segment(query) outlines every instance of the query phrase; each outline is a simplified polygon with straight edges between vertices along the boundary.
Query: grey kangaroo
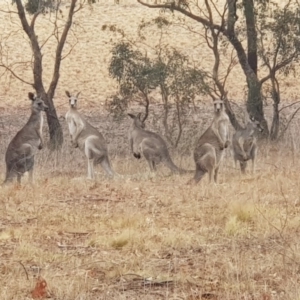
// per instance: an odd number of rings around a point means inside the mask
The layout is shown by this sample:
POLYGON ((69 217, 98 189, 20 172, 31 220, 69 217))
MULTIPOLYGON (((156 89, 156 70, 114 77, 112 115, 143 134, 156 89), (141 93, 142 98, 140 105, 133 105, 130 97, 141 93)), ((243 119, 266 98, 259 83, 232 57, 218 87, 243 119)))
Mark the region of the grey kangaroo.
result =
POLYGON ((223 101, 217 99, 214 103, 214 118, 211 124, 206 131, 202 134, 197 143, 194 152, 194 160, 196 165, 196 169, 194 177, 189 183, 198 183, 208 171, 210 183, 212 180, 213 175, 214 177, 214 181, 217 182, 218 171, 220 163, 223 157, 224 149, 228 147, 230 142, 229 139, 229 118, 224 110, 224 106, 223 101))
POLYGON ((236 166, 238 161, 239 161, 242 174, 245 174, 247 165, 247 161, 251 159, 252 163, 252 173, 254 173, 256 156, 257 154, 257 144, 256 131, 262 132, 263 130, 259 121, 255 120, 255 118, 251 117, 246 112, 246 125, 243 129, 236 131, 232 138, 233 154, 234 161, 236 166))
POLYGON ((141 118, 141 112, 136 116, 132 114, 127 115, 132 118, 133 122, 129 132, 129 137, 130 147, 133 154, 135 158, 140 159, 142 154, 144 156, 148 163, 151 171, 156 171, 156 165, 162 161, 173 173, 186 173, 186 171, 176 166, 173 162, 170 156, 166 143, 161 136, 156 133, 149 131, 145 130, 145 125, 141 118))
POLYGON ((15 136, 11 141, 8 146, 5 156, 6 168, 6 177, 4 183, 12 182, 15 177, 17 177, 17 181, 20 185, 21 179, 25 172, 29 172, 29 180, 32 184, 33 179, 34 157, 36 149, 42 150, 43 146, 42 130, 43 126, 43 116, 42 111, 48 110, 48 106, 46 106, 44 102, 41 98, 34 95, 33 93, 29 92, 28 95, 29 99, 32 101, 31 106, 31 114, 29 119, 25 125, 15 136))
POLYGON ((79 147, 80 150, 85 154, 87 158, 88 168, 88 179, 94 179, 94 165, 100 164, 109 176, 113 177, 115 173, 112 169, 108 155, 108 152, 106 142, 102 134, 95 128, 86 121, 80 114, 77 110, 77 103, 78 97, 80 93, 75 96, 71 96, 71 94, 66 90, 66 94, 69 99, 70 108, 66 115, 66 120, 68 124, 69 132, 70 133, 72 146, 75 148, 79 147))

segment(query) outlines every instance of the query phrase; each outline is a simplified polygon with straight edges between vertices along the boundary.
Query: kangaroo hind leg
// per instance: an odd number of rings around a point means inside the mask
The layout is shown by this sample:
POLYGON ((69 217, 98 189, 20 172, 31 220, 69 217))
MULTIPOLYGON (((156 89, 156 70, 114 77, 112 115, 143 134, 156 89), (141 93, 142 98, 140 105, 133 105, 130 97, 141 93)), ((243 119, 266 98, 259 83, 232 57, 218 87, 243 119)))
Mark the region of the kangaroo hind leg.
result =
POLYGON ((200 181, 207 171, 202 169, 202 167, 198 164, 196 164, 196 169, 195 174, 193 180, 194 178, 194 183, 196 184, 200 181))
POLYGON ((155 172, 156 170, 156 165, 154 161, 150 158, 148 159, 147 160, 148 164, 151 171, 151 172, 155 172))
POLYGON ((90 179, 94 179, 94 154, 88 142, 86 140, 85 144, 85 148, 84 151, 87 158, 88 175, 87 178, 90 179))
POLYGON ((107 174, 111 177, 112 177, 116 174, 115 173, 112 169, 108 156, 106 155, 100 162, 100 164, 107 174))
POLYGON ((246 173, 247 161, 240 161, 240 165, 241 173, 244 174, 246 173))

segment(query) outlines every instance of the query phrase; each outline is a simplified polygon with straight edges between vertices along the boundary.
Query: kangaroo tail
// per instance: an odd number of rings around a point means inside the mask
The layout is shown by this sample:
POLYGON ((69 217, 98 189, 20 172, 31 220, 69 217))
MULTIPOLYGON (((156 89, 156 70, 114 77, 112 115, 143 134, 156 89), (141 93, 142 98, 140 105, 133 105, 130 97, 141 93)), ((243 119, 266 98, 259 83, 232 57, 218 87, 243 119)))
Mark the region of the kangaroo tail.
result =
POLYGON ((184 174, 185 172, 186 171, 176 166, 170 156, 171 155, 167 155, 167 156, 164 161, 165 164, 173 173, 184 174))

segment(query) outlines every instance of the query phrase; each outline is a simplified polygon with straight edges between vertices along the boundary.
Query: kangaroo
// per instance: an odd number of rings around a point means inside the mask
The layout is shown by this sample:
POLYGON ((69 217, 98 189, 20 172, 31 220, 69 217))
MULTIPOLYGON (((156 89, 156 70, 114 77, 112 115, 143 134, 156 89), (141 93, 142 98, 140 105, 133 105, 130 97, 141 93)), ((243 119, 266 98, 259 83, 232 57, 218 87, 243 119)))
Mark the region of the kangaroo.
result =
POLYGON ((133 122, 129 133, 129 137, 130 147, 134 157, 140 159, 142 154, 146 159, 149 165, 150 171, 156 171, 156 165, 162 161, 173 173, 179 173, 181 174, 186 172, 185 170, 181 169, 174 164, 170 156, 166 143, 161 136, 156 133, 149 131, 145 130, 145 125, 141 118, 141 112, 136 116, 132 114, 127 115, 132 118, 133 122))
POLYGON ((208 128, 200 137, 196 145, 194 152, 194 160, 196 165, 196 169, 194 177, 189 183, 193 180, 195 184, 201 180, 204 175, 208 172, 209 176, 209 180, 211 183, 213 175, 216 184, 217 180, 219 166, 224 154, 223 150, 229 146, 229 118, 224 110, 224 106, 223 101, 219 100, 214 100, 214 118, 211 124, 208 128))
POLYGON ((112 177, 116 174, 112 169, 108 155, 107 145, 103 136, 100 132, 86 121, 80 114, 77 110, 77 102, 80 91, 76 96, 72 96, 67 90, 66 94, 69 99, 70 108, 65 117, 68 124, 69 131, 71 138, 71 143, 74 148, 80 147, 78 148, 85 154, 87 158, 88 168, 88 179, 94 179, 94 165, 100 164, 107 174, 112 177))
POLYGON ((33 181, 34 156, 35 154, 36 148, 40 150, 43 148, 42 127, 43 129, 43 114, 40 112, 48 110, 48 106, 46 106, 44 102, 41 98, 34 95, 33 93, 29 92, 28 95, 29 99, 32 101, 31 106, 31 114, 29 119, 25 125, 14 137, 9 144, 5 155, 6 169, 6 175, 5 180, 2 184, 11 183, 16 176, 18 184, 22 183, 21 182, 21 178, 25 172, 29 172, 29 180, 31 184, 33 181))
POLYGON ((255 162, 257 151, 257 139, 255 135, 256 131, 262 132, 263 130, 259 121, 255 120, 255 118, 251 117, 246 112, 246 125, 243 129, 236 131, 232 138, 233 154, 234 161, 236 167, 239 160, 240 164, 241 173, 245 175, 247 165, 247 161, 251 159, 252 161, 252 173, 254 173, 255 166, 255 162))

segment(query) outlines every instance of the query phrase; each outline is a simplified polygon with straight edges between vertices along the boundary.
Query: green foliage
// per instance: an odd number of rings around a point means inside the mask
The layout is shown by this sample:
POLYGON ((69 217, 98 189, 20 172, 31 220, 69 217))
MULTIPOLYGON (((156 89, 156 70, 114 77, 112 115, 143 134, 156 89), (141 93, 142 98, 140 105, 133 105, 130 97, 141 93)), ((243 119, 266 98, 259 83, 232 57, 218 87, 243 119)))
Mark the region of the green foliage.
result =
POLYGON ((144 94, 148 94, 151 90, 155 89, 158 84, 158 82, 156 74, 156 70, 153 66, 153 64, 149 58, 138 50, 134 50, 130 44, 125 42, 121 42, 114 47, 112 51, 112 56, 109 68, 109 72, 110 76, 118 81, 120 88, 120 92, 122 96, 132 96, 140 92, 144 94))
MULTIPOLYGON (((25 3, 25 7, 26 11, 30 14, 34 14, 38 12, 46 14, 44 13, 46 13, 50 11, 54 11, 54 10, 58 9, 59 3, 56 1, 58 0, 27 0, 25 3)), ((17 1, 13 0, 12 1, 12 3, 15 3, 17 1)))
MULTIPOLYGON (((55 11, 59 9, 59 6, 61 1, 59 0, 26 0, 24 6, 27 12, 32 15, 36 13, 41 13, 46 14, 46 13, 55 11)), ((92 4, 96 3, 96 0, 87 0, 88 4, 92 4)), ((12 4, 14 4, 16 1, 17 0, 12 0, 12 4)))
POLYGON ((114 118, 118 120, 119 119, 123 116, 124 112, 125 111, 126 111, 128 107, 129 101, 128 97, 120 97, 120 95, 112 95, 106 99, 105 106, 106 110, 114 116, 114 118))
POLYGON ((258 26, 260 37, 258 45, 258 54, 263 60, 265 64, 273 67, 279 64, 283 66, 278 70, 287 76, 292 71, 294 71, 295 62, 299 62, 300 46, 300 16, 299 12, 300 6, 296 0, 291 2, 283 8, 277 6, 273 12, 273 17, 271 18, 267 16, 267 11, 258 7, 257 11, 259 19, 258 26))
POLYGON ((129 43, 121 42, 112 49, 112 56, 109 68, 109 72, 110 76, 118 81, 121 95, 125 97, 132 96, 140 92, 146 94, 159 86, 163 85, 167 92, 175 100, 180 98, 189 101, 194 99, 196 95, 207 93, 209 88, 206 82, 207 76, 205 72, 189 65, 188 57, 175 50, 170 50, 166 49, 151 59, 137 50, 133 50, 133 48, 129 43))
POLYGON ((190 66, 189 62, 188 57, 182 54, 178 50, 174 50, 170 53, 168 53, 169 62, 168 65, 168 72, 167 83, 169 87, 170 95, 172 97, 176 100, 180 99, 182 101, 193 101, 196 95, 206 94, 208 92, 209 88, 206 82, 207 77, 207 73, 197 68, 190 66))

